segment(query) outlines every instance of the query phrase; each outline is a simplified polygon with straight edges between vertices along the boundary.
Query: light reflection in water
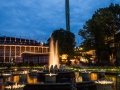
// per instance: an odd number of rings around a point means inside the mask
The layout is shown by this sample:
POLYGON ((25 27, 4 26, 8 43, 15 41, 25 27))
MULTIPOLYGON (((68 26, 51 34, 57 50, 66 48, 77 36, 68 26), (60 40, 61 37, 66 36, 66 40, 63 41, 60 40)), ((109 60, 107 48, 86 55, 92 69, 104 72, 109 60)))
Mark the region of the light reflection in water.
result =
POLYGON ((113 82, 113 90, 120 90, 115 88, 118 87, 116 85, 116 78, 117 80, 116 76, 108 75, 106 75, 106 80, 114 81, 113 82))
MULTIPOLYGON (((8 81, 12 81, 16 83, 20 82, 24 82, 27 81, 25 82, 29 83, 33 84, 38 83, 37 80, 38 79, 34 76, 32 76, 28 74, 26 75, 17 75, 7 78, 8 81), (25 81, 23 81, 24 79, 25 81), (26 77, 26 80, 25 79, 26 77)), ((98 78, 98 77, 97 73, 91 73, 90 76, 90 80, 97 80, 98 78)), ((106 77, 107 80, 112 80, 110 81, 116 82, 116 78, 114 77, 106 77)), ((81 81, 82 83, 82 78, 81 81)))
POLYGON ((31 84, 32 84, 35 83, 33 84, 37 83, 37 78, 33 76, 33 77, 29 75, 27 77, 27 82, 31 84))
MULTIPOLYGON (((116 77, 115 75, 105 75, 105 79, 109 81, 113 81, 113 87, 112 87, 112 90, 120 90, 119 86, 120 84, 119 83, 120 83, 120 78, 116 77), (118 84, 116 85, 116 84, 118 84), (116 83, 117 82, 117 83, 116 83), (119 83, 118 83, 119 82, 119 83)), ((98 74, 97 73, 91 73, 91 80, 98 80, 98 74)))
POLYGON ((98 75, 95 73, 91 73, 90 79, 93 80, 97 80, 98 79, 98 75))
POLYGON ((33 76, 31 76, 28 74, 26 75, 15 75, 8 78, 7 77, 7 81, 11 81, 16 83, 21 82, 22 82, 22 83, 27 81, 27 83, 32 83, 30 84, 37 83, 37 78, 33 76), (25 80, 25 81, 24 82, 24 80, 25 80))
POLYGON ((19 81, 19 75, 15 75, 15 76, 10 77, 6 80, 11 81, 12 81, 16 83, 20 82, 19 81))
MULTIPOLYGON (((120 90, 120 88, 118 89, 115 88, 119 86, 120 86, 120 77, 116 79, 116 76, 112 75, 105 75, 106 80, 109 80, 114 82, 114 85, 113 90, 120 90), (116 86, 116 81, 118 85, 119 83, 119 85, 116 86)), ((26 79, 27 77, 27 83, 35 84, 36 83, 40 83, 38 82, 37 81, 37 77, 36 76, 32 76, 28 74, 27 73, 26 79)), ((21 76, 20 75, 17 75, 7 78, 8 81, 12 81, 18 83, 20 80, 21 76)), ((98 74, 96 73, 91 73, 90 75, 90 79, 93 80, 97 80, 98 78, 98 74)), ((81 81, 82 83, 82 78, 81 81)), ((23 78, 25 78, 24 76, 23 78)))

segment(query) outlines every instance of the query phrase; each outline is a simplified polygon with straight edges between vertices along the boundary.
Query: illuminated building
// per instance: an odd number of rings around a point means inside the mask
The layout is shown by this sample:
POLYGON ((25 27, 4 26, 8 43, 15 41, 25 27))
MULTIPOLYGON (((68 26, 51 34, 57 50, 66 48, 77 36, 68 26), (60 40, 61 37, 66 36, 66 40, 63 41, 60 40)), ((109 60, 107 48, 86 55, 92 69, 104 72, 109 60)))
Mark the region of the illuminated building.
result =
POLYGON ((43 44, 38 42, 34 40, 20 38, 12 37, 1 36, 0 39, 0 62, 8 63, 13 62, 26 62, 30 63, 28 62, 41 63, 47 63, 48 61, 49 48, 48 46, 44 46, 43 44))
POLYGON ((62 60, 63 65, 64 64, 68 63, 68 55, 66 54, 62 54, 61 58, 62 60))
POLYGON ((75 59, 76 59, 76 58, 83 62, 87 62, 89 60, 85 59, 85 56, 86 54, 91 55, 90 61, 91 60, 93 62, 95 62, 96 54, 95 52, 97 51, 90 49, 92 50, 86 51, 84 51, 82 47, 77 47, 74 49, 75 53, 75 57, 74 55, 75 59))

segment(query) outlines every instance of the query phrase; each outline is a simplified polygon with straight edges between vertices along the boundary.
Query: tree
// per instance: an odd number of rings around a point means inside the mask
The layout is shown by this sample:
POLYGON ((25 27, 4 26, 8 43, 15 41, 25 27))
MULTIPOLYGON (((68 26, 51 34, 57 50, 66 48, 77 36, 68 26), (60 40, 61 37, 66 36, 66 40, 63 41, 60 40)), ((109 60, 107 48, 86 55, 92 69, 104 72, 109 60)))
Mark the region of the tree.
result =
POLYGON ((103 65, 107 65, 110 64, 109 54, 105 51, 102 51, 100 57, 101 62, 103 65))
POLYGON ((58 51, 60 55, 64 54, 68 54, 69 58, 73 57, 74 55, 74 48, 76 43, 75 42, 75 35, 71 32, 61 29, 53 31, 52 36, 54 39, 54 41, 58 41, 58 51))
POLYGON ((91 59, 89 59, 93 56, 90 54, 85 54, 84 58, 85 57, 88 61, 89 65, 91 64, 91 59))
POLYGON ((110 42, 114 42, 116 40, 110 39, 110 38, 116 35, 114 34, 119 31, 120 27, 120 6, 117 4, 113 5, 112 3, 110 6, 105 8, 101 8, 96 11, 95 12, 92 17, 92 18, 87 21, 86 22, 84 26, 83 25, 83 29, 80 29, 78 33, 84 40, 82 44, 86 47, 87 50, 91 49, 91 47, 95 49, 96 50, 96 54, 98 58, 99 61, 100 57, 99 57, 101 52, 103 51, 107 51, 108 50, 108 46, 110 42))

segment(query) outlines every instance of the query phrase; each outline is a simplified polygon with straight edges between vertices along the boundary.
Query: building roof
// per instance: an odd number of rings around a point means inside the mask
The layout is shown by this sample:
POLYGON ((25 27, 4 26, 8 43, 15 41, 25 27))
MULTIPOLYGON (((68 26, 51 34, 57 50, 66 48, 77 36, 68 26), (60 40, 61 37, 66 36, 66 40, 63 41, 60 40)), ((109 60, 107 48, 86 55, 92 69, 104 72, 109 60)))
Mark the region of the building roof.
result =
POLYGON ((4 36, 0 36, 0 44, 13 44, 17 45, 15 44, 22 45, 42 45, 42 43, 40 42, 35 41, 37 40, 23 38, 9 37, 4 36))

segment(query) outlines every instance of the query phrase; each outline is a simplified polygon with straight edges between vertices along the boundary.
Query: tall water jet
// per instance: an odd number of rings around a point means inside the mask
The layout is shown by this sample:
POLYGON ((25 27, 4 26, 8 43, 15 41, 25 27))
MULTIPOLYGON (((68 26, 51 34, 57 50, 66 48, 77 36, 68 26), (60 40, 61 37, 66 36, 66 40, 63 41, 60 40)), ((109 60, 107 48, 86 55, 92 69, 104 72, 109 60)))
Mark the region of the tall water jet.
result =
POLYGON ((55 65, 59 66, 59 62, 58 49, 58 42, 56 40, 56 43, 53 39, 53 37, 51 37, 50 40, 50 49, 49 62, 49 66, 53 65, 54 68, 55 65))

